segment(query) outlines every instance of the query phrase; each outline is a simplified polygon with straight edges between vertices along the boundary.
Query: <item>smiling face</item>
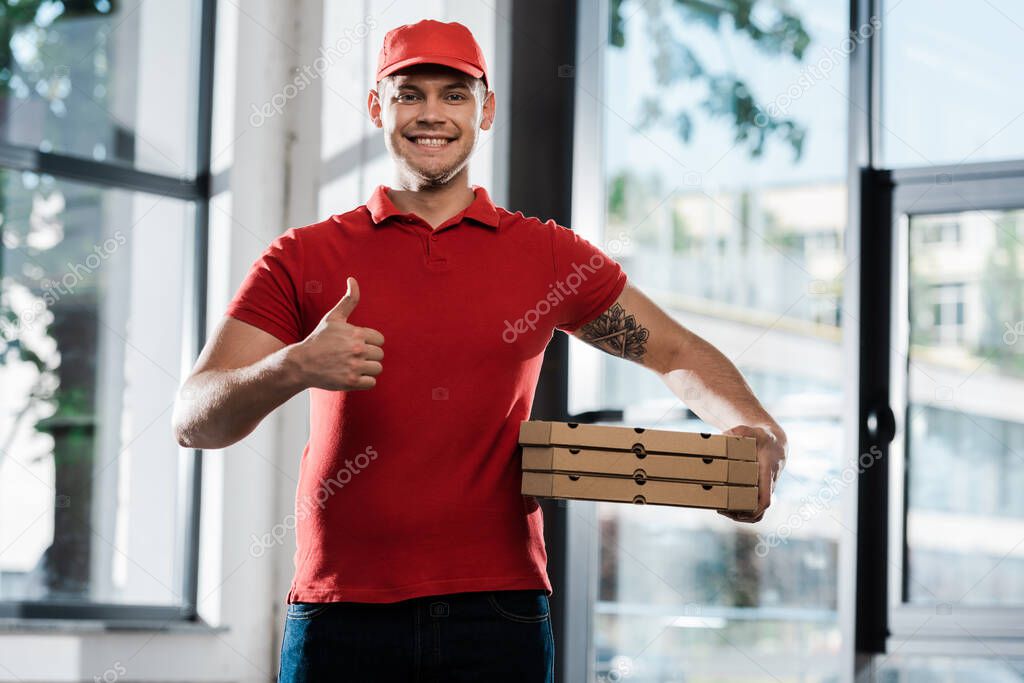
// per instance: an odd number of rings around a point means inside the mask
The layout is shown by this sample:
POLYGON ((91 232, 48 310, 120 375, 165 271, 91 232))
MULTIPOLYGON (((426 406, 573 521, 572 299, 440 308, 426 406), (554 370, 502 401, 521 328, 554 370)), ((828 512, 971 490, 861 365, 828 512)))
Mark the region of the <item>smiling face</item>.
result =
POLYGON ((384 130, 386 147, 402 174, 408 174, 415 185, 444 185, 466 168, 481 131, 490 129, 494 116, 494 93, 486 91, 481 81, 452 68, 431 64, 423 64, 403 69, 382 80, 378 90, 370 90, 368 102, 370 115, 376 126, 384 130))

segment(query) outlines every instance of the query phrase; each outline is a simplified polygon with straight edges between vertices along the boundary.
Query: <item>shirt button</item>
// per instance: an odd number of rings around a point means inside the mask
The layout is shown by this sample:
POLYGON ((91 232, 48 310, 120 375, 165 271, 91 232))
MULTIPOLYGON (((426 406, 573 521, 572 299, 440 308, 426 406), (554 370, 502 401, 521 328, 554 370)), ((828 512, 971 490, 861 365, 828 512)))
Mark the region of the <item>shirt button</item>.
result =
POLYGON ((438 239, 436 235, 431 235, 430 239, 433 241, 437 241, 437 239, 438 239))

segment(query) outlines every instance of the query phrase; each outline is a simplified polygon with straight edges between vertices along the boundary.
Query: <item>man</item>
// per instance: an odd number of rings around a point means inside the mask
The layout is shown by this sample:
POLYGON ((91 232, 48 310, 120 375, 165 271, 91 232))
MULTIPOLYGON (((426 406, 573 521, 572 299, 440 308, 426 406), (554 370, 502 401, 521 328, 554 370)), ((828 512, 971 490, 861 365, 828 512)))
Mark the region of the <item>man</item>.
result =
POLYGON ((281 681, 371 680, 479 680, 552 681, 554 657, 542 515, 536 499, 520 495, 519 424, 529 416, 545 347, 556 329, 653 370, 706 421, 730 433, 756 436, 762 486, 758 511, 728 516, 747 523, 761 520, 784 462, 787 439, 728 358, 672 319, 630 283, 617 263, 566 227, 495 207, 484 188, 468 184, 468 163, 480 133, 494 121, 495 103, 482 53, 470 31, 460 24, 425 20, 387 33, 367 108, 396 166, 395 188, 378 185, 365 205, 317 223, 284 231, 255 262, 185 384, 192 399, 176 402, 174 422, 179 443, 194 448, 223 448, 248 435, 269 412, 300 391, 310 390, 310 437, 302 455, 297 496, 297 548, 281 655, 281 681))

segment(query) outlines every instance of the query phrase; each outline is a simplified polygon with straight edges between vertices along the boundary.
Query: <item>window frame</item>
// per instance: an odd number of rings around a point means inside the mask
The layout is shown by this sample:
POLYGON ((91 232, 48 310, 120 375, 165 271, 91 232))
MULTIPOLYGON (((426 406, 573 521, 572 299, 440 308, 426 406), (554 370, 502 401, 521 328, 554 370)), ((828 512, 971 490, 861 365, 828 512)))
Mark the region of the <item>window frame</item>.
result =
POLYGON ((908 580, 906 568, 907 488, 907 377, 906 366, 909 350, 909 291, 910 221, 915 216, 989 210, 1014 210, 1024 208, 1024 162, 1011 161, 892 170, 891 273, 891 314, 889 328, 891 361, 888 382, 891 408, 895 417, 896 437, 889 446, 888 565, 888 597, 885 607, 888 617, 887 651, 922 655, 945 654, 988 656, 1018 656, 1024 652, 1024 607, 955 607, 956 619, 941 620, 933 617, 952 615, 954 608, 946 603, 934 605, 912 605, 905 601, 908 580))
MULTIPOLYGON (((851 532, 856 536, 855 570, 848 597, 854 604, 851 671, 843 671, 844 680, 873 680, 878 667, 893 653, 947 656, 972 655, 988 657, 1019 656, 1024 650, 1022 641, 1012 638, 977 639, 963 633, 915 632, 922 621, 922 609, 902 604, 902 559, 905 524, 902 470, 900 444, 894 442, 898 425, 891 404, 895 371, 891 371, 894 312, 902 305, 893 282, 894 256, 903 247, 900 214, 930 214, 970 207, 924 196, 934 184, 952 182, 975 207, 1007 207, 1005 180, 1022 175, 1024 161, 1004 161, 888 170, 879 166, 881 136, 882 26, 855 48, 850 56, 850 118, 849 125, 850 217, 847 238, 851 256, 860 258, 846 273, 847 308, 860 316, 843 324, 849 328, 848 380, 853 396, 849 437, 861 454, 874 446, 882 451, 884 466, 864 470, 858 477, 856 509, 850 517, 851 532), (861 323, 881 319, 885 324, 861 323)), ((885 0, 850 0, 851 30, 882 14, 885 0)), ((972 614, 971 618, 996 617, 1006 624, 1005 613, 972 614)))
MULTIPOLYGON (((607 28, 610 0, 582 0, 577 3, 576 40, 573 80, 574 92, 571 183, 571 212, 574 230, 595 244, 602 244, 599 232, 605 221, 606 191, 604 180, 605 165, 602 140, 604 112, 602 107, 590 105, 591 93, 602 93, 603 87, 607 28)), ((567 558, 565 576, 567 595, 565 616, 567 636, 563 644, 563 681, 597 681, 594 640, 594 616, 599 594, 600 568, 600 543, 598 503, 591 501, 565 500, 567 558)), ((594 350, 586 367, 579 368, 580 354, 570 354, 567 344, 563 374, 565 389, 565 414, 569 414, 572 385, 570 374, 584 374, 599 381, 602 375, 600 352, 594 350)), ((623 421, 623 414, 606 406, 594 406, 595 413, 572 415, 573 421, 612 424, 623 421)))
MULTIPOLYGON (((510 68, 508 102, 508 139, 530 139, 532 144, 508 146, 507 203, 527 215, 544 216, 567 226, 573 225, 570 193, 565 190, 573 179, 573 148, 564 142, 574 137, 575 67, 578 38, 578 16, 587 10, 586 3, 553 3, 542 0, 500 0, 511 5, 505 16, 511 16, 508 52, 510 68), (544 163, 539 166, 535 150, 545 149, 544 163)), ((579 647, 585 647, 589 618, 580 590, 585 590, 576 561, 580 538, 573 528, 574 518, 564 500, 541 499, 548 573, 553 589, 550 604, 556 656, 554 680, 583 680, 579 670, 588 661, 579 657, 579 647)), ((568 335, 555 333, 546 348, 529 419, 568 421, 568 335)))
MULTIPOLYGON (((208 223, 211 188, 211 152, 216 0, 192 0, 196 9, 191 33, 198 37, 199 57, 192 63, 197 91, 194 109, 196 168, 193 176, 176 176, 140 170, 117 162, 97 161, 64 153, 44 152, 31 147, 0 141, 0 168, 50 175, 57 179, 89 184, 105 189, 121 189, 188 201, 194 206, 193 245, 188 276, 192 284, 186 311, 190 323, 183 332, 182 370, 187 373, 205 343, 208 223)), ((156 625, 185 621, 197 621, 199 527, 202 463, 202 450, 177 447, 180 487, 178 491, 176 538, 182 539, 182 551, 175 559, 176 589, 183 601, 175 605, 161 605, 59 600, 0 600, 0 618, 33 622, 44 619, 96 620, 116 625, 131 622, 132 626, 149 623, 156 625)))

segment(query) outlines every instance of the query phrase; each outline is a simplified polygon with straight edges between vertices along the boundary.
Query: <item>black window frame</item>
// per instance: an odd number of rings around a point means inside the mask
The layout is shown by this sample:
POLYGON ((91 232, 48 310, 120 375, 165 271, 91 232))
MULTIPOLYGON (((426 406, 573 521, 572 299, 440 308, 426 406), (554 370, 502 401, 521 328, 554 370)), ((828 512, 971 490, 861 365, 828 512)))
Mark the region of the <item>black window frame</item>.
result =
MULTIPOLYGON (((910 475, 906 457, 909 435, 906 426, 908 342, 907 336, 908 260, 910 252, 909 222, 916 216, 979 211, 1018 210, 1024 208, 1024 161, 1002 161, 884 170, 888 192, 869 199, 890 204, 878 208, 890 216, 877 226, 889 247, 887 260, 875 264, 877 277, 886 284, 890 323, 878 325, 874 353, 891 357, 889 373, 884 378, 878 365, 868 365, 864 371, 875 376, 873 381, 884 388, 894 440, 886 446, 888 499, 885 511, 888 540, 884 562, 863 571, 870 571, 887 584, 885 603, 878 599, 873 609, 884 614, 886 644, 880 655, 897 649, 906 654, 959 654, 983 657, 999 656, 1000 646, 1008 646, 1010 651, 1024 651, 1024 607, 955 607, 949 604, 917 605, 908 603, 907 530, 908 503, 905 494, 910 475), (956 612, 954 619, 941 619, 956 612)), ((868 500, 877 488, 865 490, 868 500)))

